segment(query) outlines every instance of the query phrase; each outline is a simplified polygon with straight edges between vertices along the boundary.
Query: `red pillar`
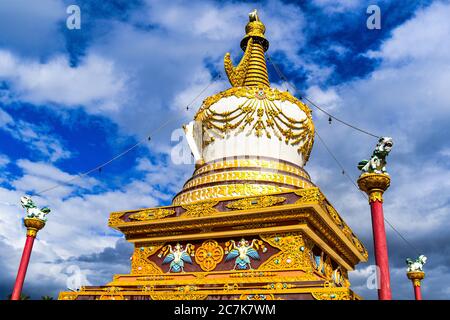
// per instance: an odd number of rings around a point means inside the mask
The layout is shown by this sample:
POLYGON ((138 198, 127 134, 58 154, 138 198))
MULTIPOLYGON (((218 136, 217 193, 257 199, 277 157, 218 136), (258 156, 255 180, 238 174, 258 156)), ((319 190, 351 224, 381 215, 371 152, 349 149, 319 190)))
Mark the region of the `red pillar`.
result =
POLYGON ((371 209, 372 223, 374 245, 375 257, 375 261, 378 268, 379 273, 378 294, 379 300, 391 300, 392 298, 390 283, 390 279, 389 264, 387 242, 385 230, 382 202, 378 200, 370 202, 371 209))
POLYGON ((22 256, 17 275, 12 295, 10 300, 20 300, 20 297, 30 258, 33 246, 34 240, 36 238, 37 232, 45 226, 45 221, 40 219, 34 218, 24 218, 24 223, 27 228, 27 235, 25 244, 22 256))
POLYGON ((20 300, 20 296, 21 294, 24 281, 30 258, 33 245, 35 237, 33 236, 27 235, 26 240, 25 246, 23 252, 20 264, 15 283, 12 295, 11 300, 20 300))
POLYGON ((358 185, 361 190, 368 194, 369 198, 369 202, 371 209, 371 214, 375 256, 375 262, 377 266, 378 277, 379 281, 378 286, 378 296, 379 300, 391 300, 392 296, 390 284, 390 278, 388 252, 383 210, 383 194, 390 184, 390 178, 388 174, 368 173, 363 173, 358 180, 358 185))
POLYGON ((415 297, 416 300, 422 300, 421 290, 420 285, 416 286, 418 285, 414 285, 414 289, 415 297))

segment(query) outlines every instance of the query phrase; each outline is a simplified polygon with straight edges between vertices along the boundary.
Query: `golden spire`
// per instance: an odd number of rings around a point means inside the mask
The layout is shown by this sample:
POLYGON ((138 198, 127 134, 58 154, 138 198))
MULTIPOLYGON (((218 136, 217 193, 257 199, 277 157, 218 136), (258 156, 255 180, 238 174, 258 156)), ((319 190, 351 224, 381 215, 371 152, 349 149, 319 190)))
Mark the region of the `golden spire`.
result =
POLYGON ((265 30, 265 26, 259 19, 256 9, 249 14, 249 21, 245 28, 246 32, 246 36, 242 40, 240 44, 244 54, 238 66, 234 67, 231 60, 229 52, 224 56, 224 66, 231 85, 235 87, 240 86, 257 86, 259 85, 270 86, 264 52, 268 50, 269 44, 268 40, 264 36, 265 30))

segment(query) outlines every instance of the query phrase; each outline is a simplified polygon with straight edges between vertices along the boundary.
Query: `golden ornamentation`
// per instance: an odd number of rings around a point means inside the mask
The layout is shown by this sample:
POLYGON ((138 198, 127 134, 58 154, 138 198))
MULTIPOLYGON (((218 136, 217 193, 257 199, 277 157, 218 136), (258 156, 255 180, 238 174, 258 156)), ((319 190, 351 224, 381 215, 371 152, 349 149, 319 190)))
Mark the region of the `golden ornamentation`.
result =
POLYGON ((208 296, 208 295, 197 293, 193 293, 185 294, 187 293, 183 293, 163 292, 165 293, 151 294, 150 296, 152 300, 205 300, 208 296))
POLYGON ((269 196, 261 196, 263 197, 258 197, 246 198, 235 201, 227 204, 226 207, 230 209, 239 210, 244 210, 251 209, 268 207, 273 206, 285 201, 287 199, 283 197, 269 196))
POLYGON ((387 189, 390 185, 390 179, 389 175, 385 174, 373 173, 363 173, 358 179, 358 185, 360 189, 369 195, 369 203, 376 201, 384 202, 382 196, 387 189))
POLYGON ((293 164, 286 163, 278 160, 279 159, 261 159, 256 157, 254 158, 245 158, 241 159, 231 158, 226 158, 222 160, 207 163, 199 168, 195 171, 194 176, 196 176, 210 171, 214 171, 226 169, 243 168, 257 168, 270 169, 278 172, 283 171, 281 172, 291 173, 307 180, 311 180, 307 172, 303 169, 293 164))
MULTIPOLYGON (((332 206, 328 203, 326 203, 326 208, 328 213, 333 220, 339 227, 343 228, 345 224, 340 216, 333 206, 332 206)), ((350 232, 352 231, 349 228, 350 232)))
POLYGON ((380 191, 372 191, 374 192, 370 192, 369 197, 369 203, 375 202, 376 201, 383 202, 383 193, 380 191))
POLYGON ((230 275, 231 278, 237 277, 235 278, 252 277, 271 277, 277 275, 273 272, 264 271, 260 271, 252 269, 244 272, 237 272, 230 275))
POLYGON ((119 224, 123 223, 125 222, 121 219, 120 218, 126 213, 122 212, 112 212, 110 215, 109 219, 108 224, 110 227, 113 227, 119 224))
POLYGON ((340 291, 332 292, 334 291, 329 292, 318 291, 314 292, 310 292, 316 300, 352 300, 353 298, 349 293, 348 291, 340 291))
POLYGON ((312 274, 312 265, 309 257, 313 244, 311 241, 305 239, 301 233, 297 232, 298 233, 270 234, 261 235, 261 238, 272 246, 281 250, 279 253, 273 255, 262 264, 259 266, 258 270, 272 270, 283 269, 290 270, 295 269, 304 271, 307 273, 304 277, 311 279, 316 279, 312 274))
POLYGON ((131 220, 143 221, 156 219, 160 219, 170 215, 172 215, 176 212, 172 209, 165 209, 159 208, 157 209, 146 209, 130 215, 129 218, 131 220))
MULTIPOLYGON (((255 196, 265 194, 287 191, 291 191, 292 188, 281 187, 274 185, 254 184, 246 183, 241 184, 230 184, 215 186, 201 188, 189 191, 185 191, 176 196, 173 201, 173 205, 181 205, 213 198, 230 197, 255 196)), ((305 187, 309 187, 309 183, 305 181, 305 187)))
POLYGON ((76 300, 78 296, 79 295, 71 293, 65 292, 61 292, 59 295, 58 300, 76 300))
POLYGON ((261 85, 269 87, 269 83, 266 63, 264 53, 268 48, 269 42, 264 38, 265 26, 259 19, 256 13, 252 13, 250 16, 250 20, 245 29, 247 34, 241 42, 241 47, 245 53, 238 67, 234 68, 231 61, 229 53, 225 54, 224 63, 225 70, 232 86, 236 87, 241 86, 257 86, 261 85))
POLYGON ((183 190, 190 188, 212 183, 216 182, 239 181, 243 183, 247 181, 257 181, 263 183, 271 182, 286 185, 291 185, 293 188, 306 186, 314 186, 311 182, 278 172, 276 173, 268 171, 258 170, 252 171, 232 171, 212 173, 193 178, 184 185, 183 190))
POLYGON ((412 280, 414 286, 419 287, 421 286, 421 282, 425 277, 425 273, 422 271, 409 271, 411 272, 407 272, 407 275, 408 279, 412 280))
POLYGON ((112 286, 113 287, 110 287, 104 288, 104 291, 108 292, 104 294, 99 297, 99 300, 124 300, 123 294, 118 293, 123 290, 121 288, 112 286))
POLYGON ((223 248, 214 240, 208 240, 203 242, 201 246, 195 251, 195 262, 200 266, 202 270, 207 271, 211 271, 215 269, 217 265, 223 260, 224 252, 223 248))
POLYGON ((195 120, 203 122, 205 128, 212 134, 217 137, 224 138, 232 130, 237 130, 237 134, 241 133, 248 126, 250 126, 250 132, 254 132, 256 136, 260 137, 264 133, 269 139, 273 133, 279 140, 284 140, 286 144, 296 145, 300 145, 298 152, 303 155, 305 163, 309 158, 314 140, 314 125, 312 120, 311 111, 306 105, 298 100, 287 92, 282 92, 271 87, 255 87, 234 87, 205 99, 202 106, 195 116, 195 120), (233 110, 227 111, 223 113, 218 112, 211 108, 218 100, 232 96, 239 98, 243 97, 248 98, 244 102, 233 110), (274 101, 288 101, 298 106, 304 113, 307 116, 303 119, 298 120, 288 116, 284 112, 274 101), (258 98, 264 94, 264 99, 258 98))
POLYGON ((155 273, 159 274, 163 273, 163 270, 153 262, 147 258, 156 253, 163 245, 163 243, 150 243, 143 247, 135 247, 135 249, 132 258, 131 270, 131 274, 150 274, 155 273))
POLYGON ((234 87, 239 87, 244 85, 245 76, 247 72, 252 51, 251 49, 254 41, 250 39, 247 47, 242 58, 237 67, 234 67, 230 57, 230 53, 226 53, 224 60, 224 68, 230 83, 234 87))
POLYGON ((218 211, 218 210, 214 208, 219 202, 220 201, 202 201, 204 202, 199 202, 194 204, 186 205, 182 205, 182 207, 187 211, 182 214, 183 217, 194 217, 209 216, 219 212, 218 211))
POLYGON ((312 202, 316 202, 320 204, 324 199, 324 197, 321 193, 319 189, 320 188, 314 187, 311 188, 296 190, 293 192, 300 197, 295 203, 298 204, 308 203, 312 202))
POLYGON ((242 294, 239 299, 240 300, 276 300, 273 294, 242 294))
POLYGON ((24 224, 27 229, 27 236, 34 237, 36 237, 38 231, 42 229, 45 225, 45 221, 41 219, 37 218, 24 218, 24 224))

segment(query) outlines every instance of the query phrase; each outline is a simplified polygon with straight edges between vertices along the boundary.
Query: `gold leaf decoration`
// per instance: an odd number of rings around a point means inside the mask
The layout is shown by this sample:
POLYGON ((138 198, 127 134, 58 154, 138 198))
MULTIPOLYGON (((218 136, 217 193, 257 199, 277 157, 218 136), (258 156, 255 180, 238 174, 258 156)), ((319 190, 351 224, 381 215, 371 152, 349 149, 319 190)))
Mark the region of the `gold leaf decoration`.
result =
POLYGON ((196 263, 200 266, 202 270, 207 271, 211 271, 215 269, 217 265, 223 260, 224 252, 223 248, 214 240, 208 240, 203 242, 201 246, 195 251, 195 259, 196 263))
POLYGON ((132 261, 131 272, 133 274, 161 274, 163 273, 162 269, 153 262, 147 258, 154 254, 163 246, 163 243, 151 243, 143 247, 136 247, 133 254, 131 261, 132 261))
POLYGON ((193 204, 185 205, 181 206, 187 211, 182 214, 183 217, 197 217, 213 215, 219 211, 213 207, 219 203, 219 201, 205 201, 204 202, 200 202, 193 204))
POLYGON ((285 201, 287 199, 283 197, 271 196, 261 196, 263 197, 258 197, 246 198, 231 202, 226 205, 227 208, 235 210, 244 210, 248 209, 261 208, 273 206, 285 201))
POLYGON ((128 217, 130 220, 143 221, 156 219, 160 219, 173 214, 176 212, 172 209, 165 209, 159 208, 157 209, 149 209, 140 211, 136 213, 132 214, 128 217))

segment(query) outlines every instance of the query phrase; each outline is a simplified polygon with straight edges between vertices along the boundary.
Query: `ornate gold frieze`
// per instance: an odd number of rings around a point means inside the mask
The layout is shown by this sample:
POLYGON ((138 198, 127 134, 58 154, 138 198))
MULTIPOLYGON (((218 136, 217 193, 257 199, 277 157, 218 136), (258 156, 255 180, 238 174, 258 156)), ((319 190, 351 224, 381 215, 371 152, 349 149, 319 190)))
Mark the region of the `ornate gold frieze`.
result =
POLYGON ((354 299, 350 293, 350 292, 346 290, 347 291, 331 291, 327 292, 319 291, 311 292, 311 293, 316 300, 352 300, 354 299))
POLYGON ((239 300, 276 300, 273 294, 244 294, 240 296, 239 300))
POLYGON ((200 266, 202 270, 206 271, 210 271, 214 270, 219 263, 223 260, 224 255, 224 251, 222 247, 214 240, 208 240, 203 242, 201 246, 195 251, 195 262, 200 266))
POLYGON ((153 300, 204 300, 209 296, 204 294, 198 293, 181 293, 165 292, 163 293, 155 293, 150 295, 152 301, 153 300))
POLYGON ((122 212, 112 212, 110 215, 108 223, 109 226, 111 227, 115 226, 124 222, 122 219, 119 219, 126 213, 122 212))
POLYGON ((296 202, 296 204, 315 202, 320 204, 324 199, 324 197, 321 193, 319 189, 320 188, 313 187, 311 188, 302 189, 298 190, 295 190, 294 193, 299 196, 299 198, 296 202))
POLYGON ((131 259, 131 274, 149 274, 156 273, 160 274, 163 273, 162 269, 153 262, 147 258, 156 253, 163 245, 163 243, 150 243, 145 246, 135 247, 133 255, 131 259))
POLYGON ((261 238, 273 247, 280 249, 280 252, 272 256, 259 266, 258 270, 268 270, 285 269, 290 270, 294 269, 301 270, 306 272, 305 277, 307 279, 316 279, 312 274, 312 265, 309 256, 313 243, 307 239, 305 239, 301 233, 292 233, 278 234, 272 233, 274 234, 267 234, 261 235, 261 238))
POLYGON ((219 202, 219 201, 214 200, 212 201, 205 201, 193 204, 187 205, 182 205, 182 207, 187 211, 182 214, 183 217, 194 217, 209 216, 214 214, 218 212, 218 210, 214 208, 219 202))
MULTIPOLYGON (((290 188, 282 187, 275 185, 267 185, 263 183, 259 184, 243 183, 241 184, 229 184, 206 187, 201 187, 197 189, 182 192, 174 198, 173 203, 175 205, 186 204, 198 201, 202 201, 213 198, 218 199, 224 197, 255 196, 259 195, 280 192, 293 190, 290 188)), ((305 181, 303 187, 309 187, 309 183, 305 181)))
POLYGON ((284 202, 287 199, 283 197, 269 196, 261 196, 263 197, 258 197, 246 198, 231 202, 226 205, 227 208, 237 210, 245 210, 259 208, 270 207, 284 202))
POLYGON ((213 173, 205 175, 198 177, 194 177, 191 181, 187 182, 183 188, 184 190, 190 188, 207 184, 218 182, 237 181, 241 181, 243 184, 247 181, 259 181, 263 183, 269 182, 287 185, 292 185, 292 187, 301 187, 308 183, 311 187, 313 184, 300 178, 285 174, 281 173, 258 171, 231 171, 226 172, 213 173))
POLYGON ((136 213, 131 214, 128 218, 131 220, 142 221, 157 219, 160 219, 170 215, 172 215, 176 212, 172 209, 166 209, 158 208, 156 209, 148 209, 140 211, 136 213))

